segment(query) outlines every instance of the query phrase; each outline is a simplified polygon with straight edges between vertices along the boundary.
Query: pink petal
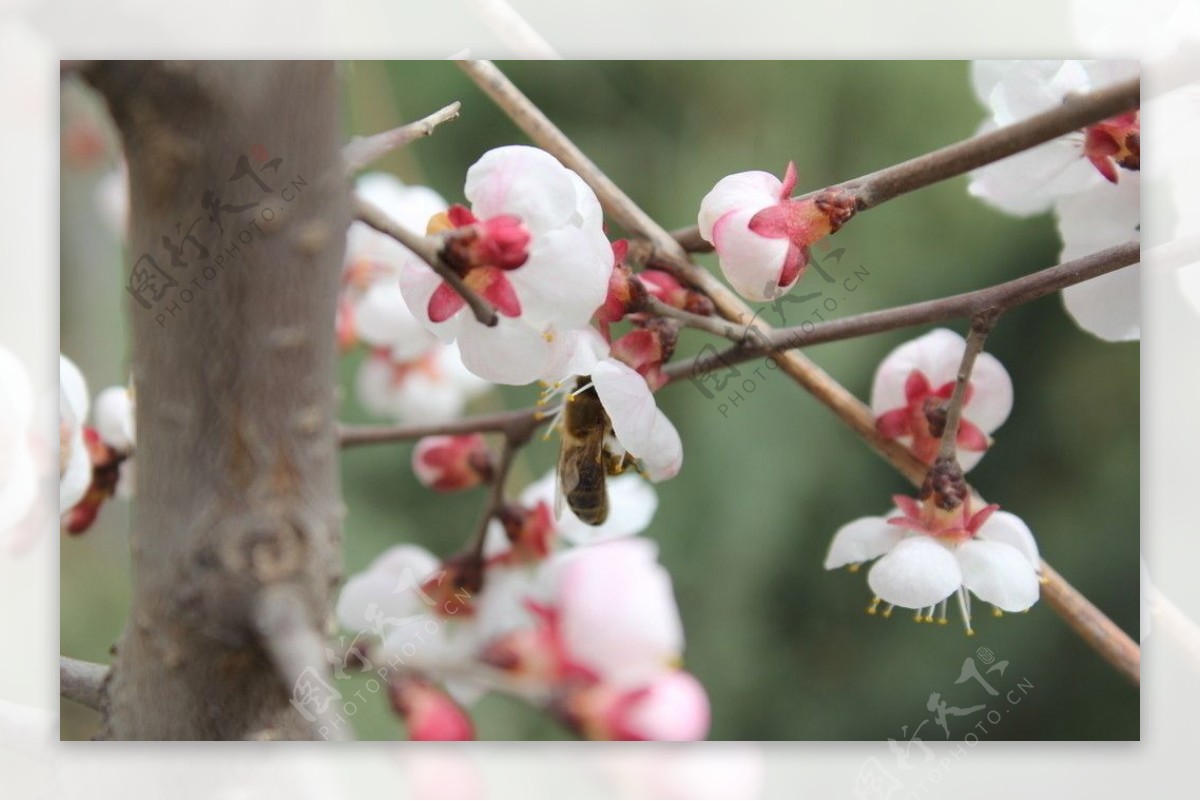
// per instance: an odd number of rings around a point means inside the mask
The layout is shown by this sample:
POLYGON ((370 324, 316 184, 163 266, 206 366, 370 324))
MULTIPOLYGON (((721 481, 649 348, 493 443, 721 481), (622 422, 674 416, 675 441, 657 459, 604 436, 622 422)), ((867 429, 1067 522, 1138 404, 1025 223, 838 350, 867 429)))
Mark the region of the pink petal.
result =
POLYGON ((465 301, 450 285, 443 281, 435 290, 429 301, 426 314, 433 323, 441 323, 451 318, 464 307, 465 301))

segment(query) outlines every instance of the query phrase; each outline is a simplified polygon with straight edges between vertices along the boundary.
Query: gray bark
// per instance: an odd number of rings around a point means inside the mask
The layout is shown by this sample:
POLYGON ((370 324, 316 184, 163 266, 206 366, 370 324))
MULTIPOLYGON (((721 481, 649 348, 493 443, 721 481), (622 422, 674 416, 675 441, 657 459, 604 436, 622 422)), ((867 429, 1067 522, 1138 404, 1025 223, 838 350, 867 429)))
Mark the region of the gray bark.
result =
POLYGON ((146 252, 178 281, 147 309, 127 291, 137 416, 136 494, 131 535, 133 600, 102 700, 102 738, 146 740, 316 736, 312 726, 293 706, 291 680, 280 677, 263 636, 258 610, 267 590, 287 589, 318 636, 324 634, 341 562, 341 516, 335 424, 335 303, 350 203, 342 165, 336 68, 332 63, 92 63, 83 75, 104 95, 123 137, 132 190, 128 269, 146 252), (221 214, 222 232, 202 202, 207 189, 231 208, 221 214), (270 192, 247 176, 230 180, 242 155, 270 192), (169 237, 188 266, 174 266, 162 237, 169 237), (192 232, 209 257, 182 236, 198 217, 192 232))

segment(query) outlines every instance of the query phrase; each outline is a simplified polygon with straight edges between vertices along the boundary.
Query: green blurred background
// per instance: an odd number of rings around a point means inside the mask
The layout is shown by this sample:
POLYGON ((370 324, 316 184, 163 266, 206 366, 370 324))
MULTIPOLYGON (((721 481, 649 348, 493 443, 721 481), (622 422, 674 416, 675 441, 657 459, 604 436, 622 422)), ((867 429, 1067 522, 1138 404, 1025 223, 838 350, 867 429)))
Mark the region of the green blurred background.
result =
MULTIPOLYGON (((673 578, 687 636, 686 665, 707 687, 713 707, 713 740, 944 738, 926 705, 932 692, 958 708, 986 703, 1001 719, 972 729, 985 713, 948 720, 953 740, 971 731, 983 739, 1137 739, 1139 731, 1138 692, 1083 644, 1043 602, 1024 615, 978 616, 976 637, 967 639, 957 619, 949 626, 916 625, 907 613, 885 620, 863 614, 870 595, 863 573, 825 572, 820 566, 833 531, 854 517, 884 512, 893 493, 909 491, 901 478, 785 376, 766 370, 737 408, 682 381, 658 396, 686 443, 680 476, 658 487, 661 506, 650 531, 673 578), (993 701, 976 682, 956 684, 963 662, 988 647, 1007 671, 988 675, 1002 697, 993 701), (1021 681, 1018 706, 1002 698, 1021 681)), ((521 88, 644 209, 669 229, 694 224, 699 201, 721 176, 757 168, 780 174, 790 158, 799 166, 801 192, 854 177, 970 135, 983 115, 968 85, 968 65, 960 62, 526 62, 501 65, 521 88)), ((1036 533, 1044 557, 1126 631, 1137 633, 1139 603, 1139 360, 1137 344, 1107 345, 1078 330, 1053 296, 1007 314, 987 343, 1015 380, 1016 404, 993 449, 969 477, 989 499, 1020 515, 1036 533)), ((821 300, 783 306, 789 324, 800 324, 832 296, 839 316, 975 289, 1056 263, 1058 243, 1052 218, 1008 218, 969 197, 962 177, 895 200, 852 221, 831 243, 845 252, 833 275, 861 274, 851 294, 810 270, 797 292, 825 291, 821 300)), ((426 183, 452 202, 460 201, 464 170, 490 147, 528 141, 450 62, 363 62, 344 65, 346 135, 374 132, 423 116, 455 99, 463 101, 462 118, 376 165, 410 183, 426 183)), ((62 351, 77 361, 96 391, 125 379, 124 268, 117 241, 98 219, 93 195, 103 167, 69 164, 65 156, 62 177, 62 351)), ((445 555, 456 549, 475 523, 483 492, 447 497, 424 491, 410 474, 408 445, 353 449, 343 458, 347 573, 363 569, 383 548, 414 541, 445 555)), ((105 662, 124 622, 129 603, 128 504, 113 502, 87 536, 61 542, 61 648, 66 655, 105 662)), ((859 397, 867 397, 874 368, 890 349, 928 329, 914 329, 811 348, 808 355, 859 397)), ((482 739, 555 739, 568 736, 546 717, 494 696, 474 708, 482 739)), ((361 739, 393 739, 403 734, 381 693, 358 707, 352 723, 361 739)), ((514 491, 553 465, 556 444, 539 442, 522 454, 514 473, 514 491)), ((62 736, 69 739, 90 737, 96 717, 75 704, 64 703, 62 736)), ((537 388, 504 388, 476 403, 475 411, 529 405, 537 388)), ((351 392, 359 354, 342 360, 343 420, 367 421, 351 392)), ((68 86, 63 99, 64 125, 96 108, 86 90, 68 86)), ((679 352, 695 353, 706 337, 687 331, 679 352)), ((342 689, 368 695, 362 678, 342 689)))

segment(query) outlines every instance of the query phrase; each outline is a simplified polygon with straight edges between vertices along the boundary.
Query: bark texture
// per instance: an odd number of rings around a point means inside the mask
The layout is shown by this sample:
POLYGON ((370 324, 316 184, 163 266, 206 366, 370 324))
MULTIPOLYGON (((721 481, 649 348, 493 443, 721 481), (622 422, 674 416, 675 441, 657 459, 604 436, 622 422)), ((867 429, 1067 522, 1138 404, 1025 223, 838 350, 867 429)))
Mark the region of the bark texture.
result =
POLYGON ((275 668, 255 617, 266 591, 286 588, 318 635, 326 632, 331 593, 340 573, 341 507, 336 460, 334 314, 350 202, 342 165, 336 68, 332 63, 211 62, 207 63, 111 62, 91 64, 84 76, 105 96, 124 140, 131 190, 128 267, 146 252, 178 282, 148 308, 126 291, 132 334, 132 374, 136 393, 137 485, 132 536, 133 601, 104 692, 102 738, 150 740, 315 737, 314 727, 291 703, 293 684, 275 668), (185 266, 174 265, 165 238, 178 248, 185 266))

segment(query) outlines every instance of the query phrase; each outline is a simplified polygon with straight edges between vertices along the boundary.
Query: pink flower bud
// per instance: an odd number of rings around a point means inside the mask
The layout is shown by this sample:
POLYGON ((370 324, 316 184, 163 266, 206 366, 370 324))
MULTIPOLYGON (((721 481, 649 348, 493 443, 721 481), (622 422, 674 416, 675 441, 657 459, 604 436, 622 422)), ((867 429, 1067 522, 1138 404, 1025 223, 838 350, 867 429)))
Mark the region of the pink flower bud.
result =
POLYGON ((412 462, 413 470, 422 485, 439 492, 453 492, 472 488, 490 479, 493 469, 491 454, 482 435, 474 433, 463 435, 443 435, 426 437, 419 440, 413 452, 412 462))
POLYGON ((403 676, 393 681, 388 689, 393 708, 405 720, 410 739, 417 741, 461 741, 474 739, 473 725, 467 714, 447 695, 431 683, 411 677, 403 676))
POLYGON ((672 321, 659 319, 653 320, 644 327, 634 330, 619 338, 612 346, 612 356, 637 371, 646 381, 652 390, 657 390, 667 382, 667 377, 662 371, 662 366, 673 354, 677 342, 678 326, 672 321))
POLYGON ((704 316, 710 315, 715 311, 712 302, 707 296, 683 286, 674 276, 661 270, 647 269, 638 274, 637 278, 644 287, 647 293, 670 306, 704 316))
POLYGON ((794 163, 789 163, 782 182, 767 172, 755 171, 736 174, 722 179, 703 199, 698 218, 701 235, 715 247, 724 276, 740 294, 751 300, 772 300, 790 289, 801 277, 809 259, 809 246, 839 229, 857 210, 856 199, 845 190, 829 189, 808 198, 790 199, 798 177, 794 163))

